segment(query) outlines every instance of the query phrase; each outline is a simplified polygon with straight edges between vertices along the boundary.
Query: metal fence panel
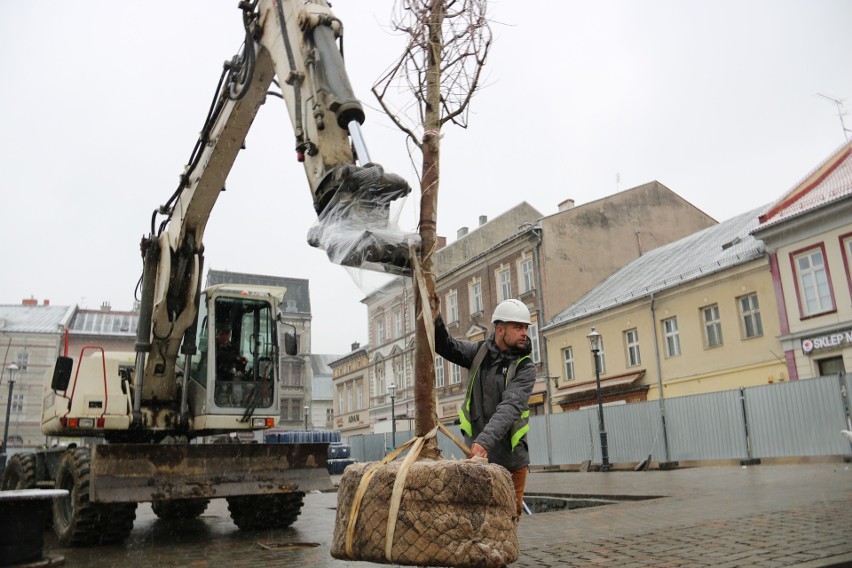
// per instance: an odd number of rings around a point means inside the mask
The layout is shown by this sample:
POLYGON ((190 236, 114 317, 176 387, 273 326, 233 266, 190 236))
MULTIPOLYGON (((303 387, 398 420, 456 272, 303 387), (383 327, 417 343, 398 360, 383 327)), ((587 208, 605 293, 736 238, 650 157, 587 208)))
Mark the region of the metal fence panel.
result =
MULTIPOLYGON (((530 416, 530 428, 526 438, 529 449, 531 465, 540 466, 548 465, 547 450, 547 418, 542 415, 530 416)), ((552 422, 553 416, 550 417, 552 422)))
POLYGON ((655 459, 660 459, 658 454, 663 454, 662 423, 659 412, 659 405, 657 401, 604 407, 603 411, 605 427, 607 431, 607 438, 609 458, 610 463, 629 462, 638 462, 651 456, 655 459))
POLYGON ((665 399, 666 423, 671 461, 726 459, 746 459, 748 455, 739 389, 722 392, 694 395, 665 399))
POLYGON ((577 464, 589 460, 595 461, 595 457, 600 455, 598 447, 596 455, 596 445, 594 433, 597 429, 594 412, 586 409, 572 412, 556 414, 552 416, 552 429, 553 461, 555 465, 564 464, 577 464))
POLYGON ((750 388, 745 390, 745 405, 753 458, 838 455, 849 454, 848 445, 839 432, 847 425, 841 397, 840 384, 837 376, 832 376, 750 388))

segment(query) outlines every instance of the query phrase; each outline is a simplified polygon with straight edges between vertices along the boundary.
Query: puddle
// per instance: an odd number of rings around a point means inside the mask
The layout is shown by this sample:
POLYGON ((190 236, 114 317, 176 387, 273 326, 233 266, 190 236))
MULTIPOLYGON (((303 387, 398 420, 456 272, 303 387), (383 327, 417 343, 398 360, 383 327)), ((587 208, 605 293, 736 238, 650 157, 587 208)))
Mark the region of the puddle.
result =
POLYGON ((269 543, 257 542, 258 545, 267 550, 299 550, 321 546, 319 543, 297 542, 289 542, 269 543))
POLYGON ((575 495, 567 496, 543 495, 530 495, 528 494, 524 496, 524 503, 532 514, 562 511, 615 504, 624 501, 634 501, 659 498, 657 496, 632 496, 626 497, 582 496, 575 495))

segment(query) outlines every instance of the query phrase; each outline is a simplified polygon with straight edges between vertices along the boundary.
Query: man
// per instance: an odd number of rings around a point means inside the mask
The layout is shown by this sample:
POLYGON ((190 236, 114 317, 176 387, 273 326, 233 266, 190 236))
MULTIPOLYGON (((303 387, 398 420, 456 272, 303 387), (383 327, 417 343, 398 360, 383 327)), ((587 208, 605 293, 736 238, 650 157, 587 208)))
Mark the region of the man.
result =
POLYGON ((231 342, 231 329, 227 322, 217 322, 216 331, 216 360, 217 380, 232 380, 243 373, 246 365, 246 359, 240 354, 238 346, 231 342))
POLYGON ((440 313, 435 320, 435 351, 450 362, 469 369, 465 399, 459 411, 462 431, 473 455, 486 458, 489 462, 501 465, 511 473, 516 495, 518 517, 522 514, 524 488, 529 467, 529 454, 526 440, 529 412, 528 402, 535 380, 535 365, 531 358, 531 342, 526 333, 531 322, 529 310, 524 303, 516 299, 508 299, 498 305, 491 316, 495 331, 484 341, 474 342, 450 337, 440 313))

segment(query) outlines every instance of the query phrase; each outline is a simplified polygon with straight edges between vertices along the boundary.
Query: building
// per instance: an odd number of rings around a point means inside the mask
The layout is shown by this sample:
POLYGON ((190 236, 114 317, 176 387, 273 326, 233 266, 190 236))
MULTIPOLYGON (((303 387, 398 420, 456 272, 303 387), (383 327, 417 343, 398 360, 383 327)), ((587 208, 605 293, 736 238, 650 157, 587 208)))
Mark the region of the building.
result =
POLYGON ((210 269, 207 274, 206 286, 211 286, 224 283, 231 284, 260 285, 287 288, 279 309, 284 325, 279 324, 279 345, 283 345, 283 334, 290 331, 289 326, 295 332, 298 339, 298 353, 295 357, 287 355, 280 349, 279 374, 281 382, 281 403, 279 427, 286 429, 305 429, 305 407, 310 408, 312 379, 311 348, 311 323, 312 319, 308 279, 302 279, 223 271, 210 269))
POLYGON ((332 429, 334 425, 334 403, 332 378, 333 372, 328 364, 340 358, 340 355, 310 354, 310 358, 312 369, 312 383, 311 387, 312 397, 310 404, 309 424, 318 429, 332 429))
POLYGON ((99 309, 76 309, 69 328, 68 345, 68 355, 78 361, 84 346, 96 346, 108 352, 134 352, 139 315, 138 311, 114 311, 108 302, 104 302, 99 309))
MULTIPOLYGON (((441 301, 441 313, 450 335, 472 341, 484 340, 491 331, 491 314, 498 303, 508 298, 516 298, 524 302, 530 310, 532 321, 528 332, 533 344, 532 360, 537 364, 537 374, 542 375, 540 350, 537 331, 542 320, 538 256, 541 233, 537 225, 542 213, 523 202, 490 221, 484 216, 480 217, 480 225, 474 231, 460 230, 456 241, 435 252, 436 287, 441 301)), ((467 379, 467 370, 444 360, 438 355, 435 365, 436 375, 437 413, 442 421, 450 423, 458 419, 458 410, 464 399, 463 385, 467 379)))
POLYGON ((362 347, 356 341, 352 346, 351 352, 329 363, 332 373, 332 386, 335 402, 334 429, 341 432, 343 437, 372 433, 370 419, 369 396, 369 346, 362 347))
POLYGON ((573 200, 567 200, 560 204, 558 212, 541 219, 542 242, 541 248, 544 303, 548 318, 568 307, 618 269, 647 252, 714 225, 716 221, 658 181, 653 181, 576 207, 573 200))
MULTIPOLYGON (((433 261, 442 314, 451 334, 476 342, 491 334, 490 316, 497 304, 505 298, 519 298, 529 307, 533 321, 529 331, 539 378, 530 401, 532 414, 544 413, 548 388, 546 346, 540 340, 538 331, 550 312, 560 310, 616 270, 651 247, 655 247, 717 223, 657 181, 575 208, 571 199, 562 203, 557 213, 546 217, 524 201, 491 220, 482 215, 475 228, 461 227, 453 244, 439 237, 433 261), (623 247, 624 241, 637 246, 623 247)), ((370 432, 390 432, 389 421, 394 413, 399 430, 413 427, 414 300, 410 280, 399 278, 362 301, 367 305, 370 343, 368 379, 370 432), (394 412, 390 412, 390 385, 395 393, 394 412)), ((438 416, 444 422, 456 421, 467 371, 436 357, 436 390, 438 416)), ((347 391, 339 389, 335 380, 336 394, 344 399, 338 406, 337 424, 351 420, 364 430, 364 406, 358 406, 358 418, 349 416, 342 422, 341 407, 351 414, 347 391)))
POLYGON ((361 301, 367 306, 370 343, 368 375, 369 419, 373 432, 389 432, 393 430, 391 419, 395 417, 397 421, 397 429, 406 430, 413 427, 414 410, 414 340, 416 329, 414 314, 414 294, 411 278, 396 278, 361 301), (391 411, 392 395, 396 410, 391 411))
POLYGON ((752 233, 765 242, 769 257, 777 311, 780 316, 780 336, 787 372, 791 379, 840 374, 852 369, 852 143, 846 143, 781 198, 760 217, 760 224, 752 233))
POLYGON ((593 328, 604 337, 604 349, 601 353, 601 388, 606 403, 624 403, 725 390, 787 380, 789 376, 781 354, 779 318, 774 308, 774 287, 763 243, 750 234, 764 208, 741 215, 644 254, 619 270, 552 319, 543 329, 551 370, 559 379, 553 402, 564 411, 595 404, 596 391, 594 360, 587 337, 593 328))
POLYGON ((40 305, 36 299, 26 299, 19 305, 0 305, 0 347, 3 363, 0 373, 0 425, 5 431, 6 423, 6 410, 10 411, 8 430, 8 448, 30 448, 44 445, 47 441, 40 428, 42 405, 45 394, 45 385, 50 383, 56 358, 62 353, 65 330, 71 322, 76 307, 62 306, 52 306, 47 299, 40 305), (10 378, 15 379, 10 401, 8 387, 10 378))

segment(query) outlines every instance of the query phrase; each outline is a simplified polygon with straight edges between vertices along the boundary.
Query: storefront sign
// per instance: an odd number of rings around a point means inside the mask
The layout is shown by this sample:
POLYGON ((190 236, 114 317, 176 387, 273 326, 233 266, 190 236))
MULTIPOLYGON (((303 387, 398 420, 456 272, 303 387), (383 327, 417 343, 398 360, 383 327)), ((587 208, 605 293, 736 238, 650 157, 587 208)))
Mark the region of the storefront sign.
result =
POLYGON ((852 330, 845 330, 840 332, 802 339, 802 351, 807 354, 816 350, 832 348, 848 345, 852 345, 852 330))

